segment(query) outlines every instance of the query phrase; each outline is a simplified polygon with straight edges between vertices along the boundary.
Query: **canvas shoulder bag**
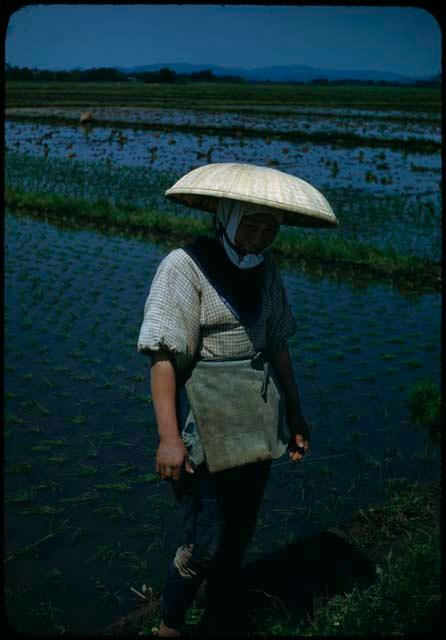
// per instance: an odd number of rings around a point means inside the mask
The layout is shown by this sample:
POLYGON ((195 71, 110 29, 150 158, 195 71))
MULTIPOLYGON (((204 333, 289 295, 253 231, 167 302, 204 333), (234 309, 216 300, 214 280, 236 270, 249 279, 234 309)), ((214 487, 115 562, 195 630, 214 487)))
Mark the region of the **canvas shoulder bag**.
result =
POLYGON ((186 392, 201 440, 208 468, 211 473, 258 461, 278 458, 285 453, 289 439, 284 426, 284 403, 269 363, 260 352, 252 356, 233 358, 201 359, 197 361, 185 385, 186 392))

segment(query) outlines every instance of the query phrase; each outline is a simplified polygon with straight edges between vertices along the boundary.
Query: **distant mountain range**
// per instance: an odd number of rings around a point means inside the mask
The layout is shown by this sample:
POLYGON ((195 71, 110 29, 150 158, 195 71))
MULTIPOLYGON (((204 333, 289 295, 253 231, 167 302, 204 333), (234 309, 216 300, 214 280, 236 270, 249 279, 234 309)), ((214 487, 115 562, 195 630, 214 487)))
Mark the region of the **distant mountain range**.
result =
POLYGON ((167 67, 178 73, 191 73, 208 69, 212 71, 214 75, 219 76, 228 75, 239 76, 249 81, 298 82, 307 82, 323 78, 331 81, 349 79, 354 80, 391 81, 402 83, 411 83, 421 80, 432 80, 435 76, 423 77, 417 77, 382 71, 332 70, 301 65, 274 66, 251 69, 240 67, 222 67, 214 64, 161 63, 148 65, 120 68, 124 73, 147 72, 157 71, 161 68, 167 67))

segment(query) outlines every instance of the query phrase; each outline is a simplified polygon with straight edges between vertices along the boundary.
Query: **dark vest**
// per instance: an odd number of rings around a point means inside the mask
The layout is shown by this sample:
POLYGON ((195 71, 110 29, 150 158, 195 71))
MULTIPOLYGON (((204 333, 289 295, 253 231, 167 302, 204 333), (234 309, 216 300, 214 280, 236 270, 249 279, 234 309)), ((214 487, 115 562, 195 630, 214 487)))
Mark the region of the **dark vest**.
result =
POLYGON ((228 257, 224 248, 218 239, 200 236, 192 244, 182 248, 194 261, 231 311, 243 325, 251 327, 255 324, 261 314, 262 302, 262 294, 265 281, 265 261, 255 267, 247 269, 242 269, 235 266, 228 257))

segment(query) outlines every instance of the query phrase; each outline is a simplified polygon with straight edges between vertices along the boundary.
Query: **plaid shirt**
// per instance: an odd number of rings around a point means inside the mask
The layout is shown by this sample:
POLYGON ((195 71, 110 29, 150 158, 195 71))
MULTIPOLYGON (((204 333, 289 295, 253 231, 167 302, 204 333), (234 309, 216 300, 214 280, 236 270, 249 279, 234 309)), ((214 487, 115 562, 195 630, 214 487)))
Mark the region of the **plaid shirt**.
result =
MULTIPOLYGON (((150 356, 154 351, 167 350, 173 355, 178 372, 183 371, 189 367, 197 353, 202 357, 210 358, 217 357, 239 356, 265 349, 280 350, 286 346, 287 339, 295 333, 297 327, 289 306, 279 271, 269 251, 265 252, 265 280, 261 313, 253 327, 243 326, 225 304, 191 257, 181 249, 174 249, 162 260, 155 275, 145 304, 144 315, 137 346, 138 352, 150 356)), ((192 448, 191 460, 197 465, 202 458, 197 432, 190 428, 193 418, 190 412, 183 430, 183 438, 192 448)))

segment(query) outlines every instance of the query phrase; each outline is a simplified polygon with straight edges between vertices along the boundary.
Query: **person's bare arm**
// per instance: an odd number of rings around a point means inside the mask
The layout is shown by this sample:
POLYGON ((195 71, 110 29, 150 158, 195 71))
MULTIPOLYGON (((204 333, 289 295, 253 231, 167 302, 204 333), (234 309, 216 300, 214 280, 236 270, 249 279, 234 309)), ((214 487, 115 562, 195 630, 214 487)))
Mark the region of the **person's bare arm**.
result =
POLYGON ((310 438, 310 431, 302 412, 297 384, 295 379, 288 345, 283 350, 270 352, 270 361, 284 397, 287 423, 290 430, 291 438, 289 456, 293 461, 300 460, 307 452, 309 448, 310 438))
POLYGON ((172 478, 179 481, 181 469, 184 463, 187 472, 194 473, 189 461, 186 448, 181 438, 176 411, 176 376, 174 368, 166 352, 160 351, 153 353, 151 360, 151 390, 160 439, 160 444, 157 452, 156 463, 156 470, 163 479, 172 478))

